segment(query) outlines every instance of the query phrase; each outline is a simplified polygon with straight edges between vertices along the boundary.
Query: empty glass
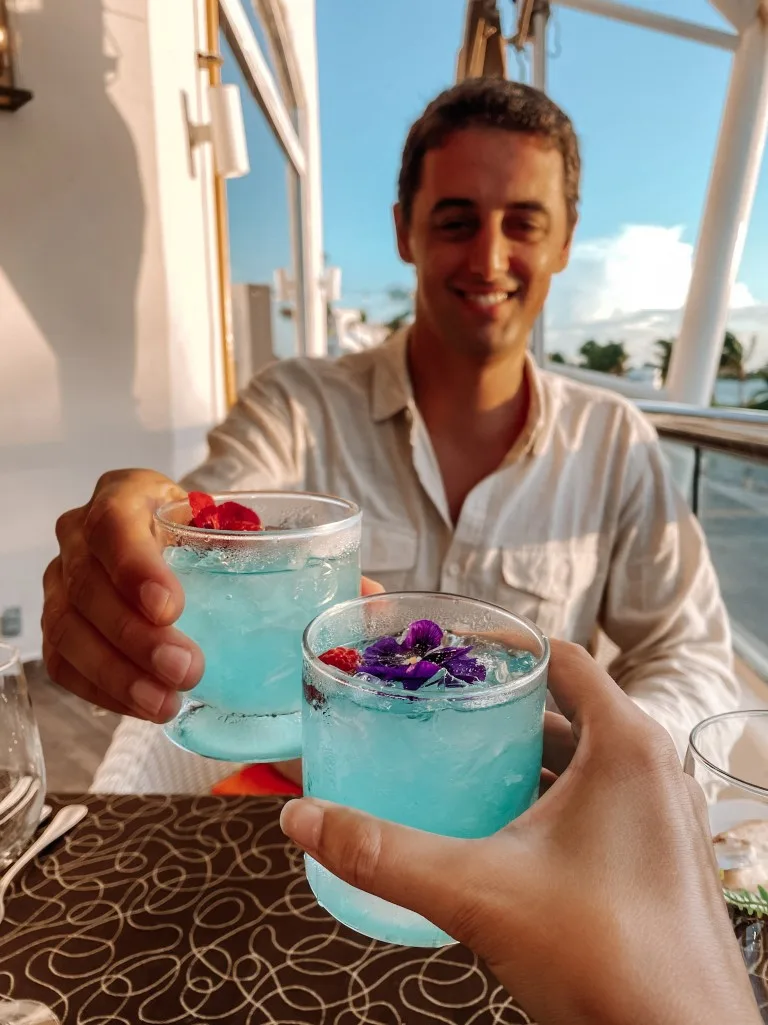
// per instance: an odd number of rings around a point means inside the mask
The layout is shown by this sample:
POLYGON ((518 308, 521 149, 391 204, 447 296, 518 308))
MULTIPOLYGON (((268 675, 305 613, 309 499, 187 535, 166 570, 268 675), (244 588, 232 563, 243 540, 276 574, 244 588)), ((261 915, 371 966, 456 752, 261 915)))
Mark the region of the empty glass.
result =
POLYGON ((725 893, 736 932, 764 1021, 768 1024, 768 923, 759 913, 768 885, 768 710, 751 710, 727 713, 706 719, 695 727, 691 734, 685 765, 686 771, 698 781, 706 795, 715 851, 725 893))
POLYGON ((30 700, 19 651, 0 642, 0 868, 10 864, 23 850, 32 836, 38 823, 45 795, 45 769, 40 739, 30 700))
POLYGON ((59 1018, 45 1005, 36 1001, 20 1001, 0 999, 0 1025, 61 1025, 59 1018))

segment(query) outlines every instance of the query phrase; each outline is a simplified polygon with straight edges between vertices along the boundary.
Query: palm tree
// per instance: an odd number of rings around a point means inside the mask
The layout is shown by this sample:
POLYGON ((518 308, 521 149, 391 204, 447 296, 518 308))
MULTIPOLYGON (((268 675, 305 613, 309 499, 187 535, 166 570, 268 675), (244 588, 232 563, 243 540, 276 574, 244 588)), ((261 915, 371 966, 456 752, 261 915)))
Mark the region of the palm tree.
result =
POLYGON ((743 380, 745 375, 744 360, 744 349, 742 344, 732 332, 727 331, 724 338, 723 347, 720 359, 719 368, 720 376, 743 380))
POLYGON ((413 314, 413 292, 400 286, 396 286, 389 289, 387 294, 389 300, 400 303, 405 304, 402 310, 388 321, 385 325, 390 332, 395 332, 411 321, 413 314))
POLYGON ((748 405, 748 408, 758 410, 764 410, 768 411, 768 364, 758 372, 765 382, 767 387, 763 390, 754 395, 748 405))
POLYGON ((581 366, 587 369, 617 376, 623 376, 626 370, 626 366, 629 356, 624 347, 624 342, 609 342, 601 344, 593 340, 588 340, 580 347, 579 354, 583 357, 581 366))
POLYGON ((674 341, 670 339, 658 339, 654 344, 657 350, 658 365, 661 371, 662 379, 665 382, 668 374, 674 341))

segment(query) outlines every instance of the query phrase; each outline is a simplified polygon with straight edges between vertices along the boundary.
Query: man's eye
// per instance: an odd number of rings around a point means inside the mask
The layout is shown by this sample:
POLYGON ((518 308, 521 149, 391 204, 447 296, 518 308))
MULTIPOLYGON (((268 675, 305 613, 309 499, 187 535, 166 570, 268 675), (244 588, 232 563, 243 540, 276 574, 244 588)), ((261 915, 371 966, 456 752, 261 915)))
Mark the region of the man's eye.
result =
POLYGON ((457 231, 469 229, 472 227, 471 222, 456 220, 445 222, 439 225, 440 230, 451 231, 457 231))
POLYGON ((541 224, 534 220, 516 220, 507 224, 507 233, 528 236, 539 235, 543 229, 541 224))

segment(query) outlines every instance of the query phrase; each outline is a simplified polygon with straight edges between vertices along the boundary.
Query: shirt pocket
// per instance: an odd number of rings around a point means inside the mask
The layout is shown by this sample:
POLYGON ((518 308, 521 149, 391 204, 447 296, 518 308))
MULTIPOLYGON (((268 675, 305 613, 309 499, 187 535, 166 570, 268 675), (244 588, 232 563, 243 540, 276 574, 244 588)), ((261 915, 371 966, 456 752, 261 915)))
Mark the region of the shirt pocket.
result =
POLYGON ((364 516, 361 545, 361 563, 363 575, 380 583, 387 591, 406 590, 411 587, 418 555, 418 535, 412 528, 397 524, 387 524, 367 521, 364 516))
MULTIPOLYGON (((547 542, 541 545, 504 548, 500 550, 500 571, 497 577, 498 585, 497 603, 511 611, 531 619, 547 635, 584 642, 583 634, 591 628, 585 625, 584 614, 593 603, 587 599, 595 586, 598 566, 597 538, 590 537, 547 542)), ((593 617, 590 612, 587 616, 591 621, 593 617)))

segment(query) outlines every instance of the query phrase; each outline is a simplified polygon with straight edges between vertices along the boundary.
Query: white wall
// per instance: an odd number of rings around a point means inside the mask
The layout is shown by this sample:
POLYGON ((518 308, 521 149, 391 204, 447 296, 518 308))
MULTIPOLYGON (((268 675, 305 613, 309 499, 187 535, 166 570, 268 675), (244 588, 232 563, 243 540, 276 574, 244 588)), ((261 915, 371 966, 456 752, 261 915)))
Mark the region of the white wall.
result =
POLYGON ((0 608, 23 606, 23 634, 18 640, 26 657, 38 653, 42 570, 55 552, 54 523, 59 512, 86 501, 99 474, 110 467, 150 465, 176 477, 192 466, 204 450, 204 432, 222 413, 209 155, 198 154, 194 176, 189 164, 182 99, 187 92, 193 116, 203 117, 204 77, 195 64, 195 50, 204 48, 204 24, 199 0, 11 0, 13 21, 22 38, 19 84, 34 91, 34 100, 16 114, 0 114, 0 495, 3 509, 0 536, 0 608))

